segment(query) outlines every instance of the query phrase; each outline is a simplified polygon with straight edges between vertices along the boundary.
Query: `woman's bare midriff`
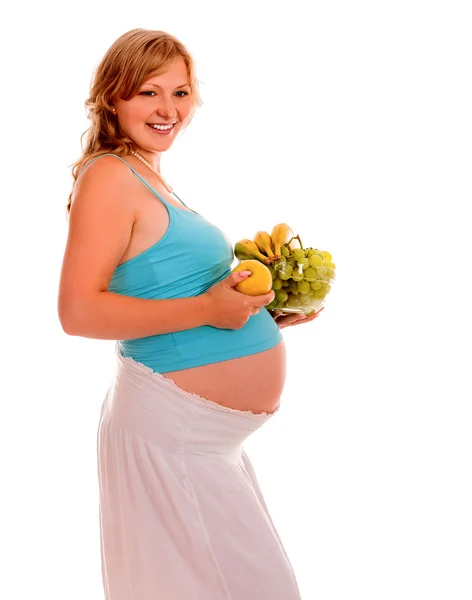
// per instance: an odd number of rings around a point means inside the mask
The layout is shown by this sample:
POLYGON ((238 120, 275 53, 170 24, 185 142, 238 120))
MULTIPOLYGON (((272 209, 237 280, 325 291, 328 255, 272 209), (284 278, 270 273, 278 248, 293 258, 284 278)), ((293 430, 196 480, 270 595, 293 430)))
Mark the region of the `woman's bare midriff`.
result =
MULTIPOLYGON (((256 414, 261 412, 272 413, 279 402, 285 382, 286 367, 285 345, 283 341, 269 350, 229 360, 178 371, 163 373, 164 376, 174 381, 177 386, 188 392, 197 394, 207 399, 232 409, 252 412, 256 414)), ((153 245, 164 235, 169 223, 167 209, 138 179, 136 183, 135 208, 135 219, 129 244, 119 264, 124 263, 153 245)), ((168 193, 160 181, 136 160, 127 156, 127 160, 167 202, 180 210, 187 210, 176 197, 168 193)))
POLYGON ((174 381, 179 387, 188 392, 195 393, 205 398, 227 407, 242 411, 250 411, 256 414, 263 412, 272 413, 279 403, 285 381, 286 369, 285 345, 283 339, 279 344, 268 350, 242 357, 183 370, 164 373, 164 376, 174 381))

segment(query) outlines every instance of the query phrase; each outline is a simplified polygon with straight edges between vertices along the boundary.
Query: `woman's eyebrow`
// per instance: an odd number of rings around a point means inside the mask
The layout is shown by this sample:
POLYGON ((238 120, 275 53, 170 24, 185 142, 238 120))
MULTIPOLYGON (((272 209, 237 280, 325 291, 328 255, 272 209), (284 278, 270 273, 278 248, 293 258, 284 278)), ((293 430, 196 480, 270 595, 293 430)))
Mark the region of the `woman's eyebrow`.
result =
MULTIPOLYGON (((145 83, 145 85, 148 85, 162 89, 161 88, 161 86, 157 85, 159 84, 149 83, 145 83)), ((177 89, 181 87, 190 86, 190 84, 189 83, 185 83, 176 87, 175 89, 177 89)))

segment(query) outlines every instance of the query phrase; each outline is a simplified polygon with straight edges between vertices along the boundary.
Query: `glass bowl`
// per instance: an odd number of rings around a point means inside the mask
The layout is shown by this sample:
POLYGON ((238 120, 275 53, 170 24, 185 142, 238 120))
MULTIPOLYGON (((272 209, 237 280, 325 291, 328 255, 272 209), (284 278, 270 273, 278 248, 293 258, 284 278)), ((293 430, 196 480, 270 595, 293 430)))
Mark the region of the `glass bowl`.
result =
POLYGON ((273 270, 273 283, 272 288, 276 294, 274 300, 266 306, 267 310, 274 312, 280 312, 284 314, 308 314, 319 311, 325 304, 328 296, 335 282, 334 270, 322 265, 308 271, 309 275, 307 279, 305 271, 301 269, 286 273, 283 263, 273 270))

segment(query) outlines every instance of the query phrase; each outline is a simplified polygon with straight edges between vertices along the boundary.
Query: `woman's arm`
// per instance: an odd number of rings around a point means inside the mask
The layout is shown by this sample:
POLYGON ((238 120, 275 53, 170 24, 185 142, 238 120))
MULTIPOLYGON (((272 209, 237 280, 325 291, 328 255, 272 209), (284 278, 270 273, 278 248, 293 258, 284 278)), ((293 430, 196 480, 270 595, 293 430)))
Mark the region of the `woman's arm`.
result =
POLYGON ((109 292, 100 292, 82 303, 76 311, 73 319, 62 322, 63 328, 67 334, 90 338, 109 340, 126 340, 179 331, 196 327, 207 324, 208 311, 206 303, 208 298, 204 295, 189 298, 167 299, 144 299, 126 296, 109 292))
POLYGON ((128 245, 135 220, 135 212, 131 201, 136 183, 128 167, 113 157, 105 156, 89 165, 79 178, 75 187, 69 220, 69 232, 61 272, 58 299, 58 315, 64 331, 69 334, 98 339, 124 340, 183 330, 204 325, 208 299, 204 295, 190 298, 153 300, 136 298, 108 292, 110 280, 128 245))

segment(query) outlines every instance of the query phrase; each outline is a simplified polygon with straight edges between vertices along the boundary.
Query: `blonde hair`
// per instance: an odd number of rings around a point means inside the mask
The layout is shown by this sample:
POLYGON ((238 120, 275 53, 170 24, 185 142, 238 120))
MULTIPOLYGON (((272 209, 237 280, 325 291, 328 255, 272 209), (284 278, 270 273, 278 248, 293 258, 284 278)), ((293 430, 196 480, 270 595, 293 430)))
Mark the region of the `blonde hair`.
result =
POLYGON ((85 103, 87 114, 91 124, 81 137, 82 153, 80 157, 72 166, 73 186, 65 209, 69 217, 74 185, 80 172, 87 162, 103 154, 110 153, 121 155, 129 154, 132 148, 133 141, 123 133, 116 117, 112 111, 112 99, 117 96, 125 100, 131 99, 150 75, 156 75, 166 71, 169 64, 179 56, 183 58, 187 66, 190 95, 193 101, 193 110, 186 122, 186 126, 191 123, 197 107, 202 106, 196 75, 196 67, 193 58, 184 45, 172 35, 162 31, 135 29, 120 36, 107 51, 94 71, 89 96, 85 103))

